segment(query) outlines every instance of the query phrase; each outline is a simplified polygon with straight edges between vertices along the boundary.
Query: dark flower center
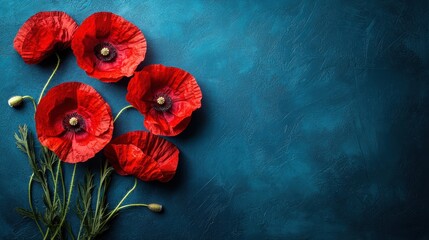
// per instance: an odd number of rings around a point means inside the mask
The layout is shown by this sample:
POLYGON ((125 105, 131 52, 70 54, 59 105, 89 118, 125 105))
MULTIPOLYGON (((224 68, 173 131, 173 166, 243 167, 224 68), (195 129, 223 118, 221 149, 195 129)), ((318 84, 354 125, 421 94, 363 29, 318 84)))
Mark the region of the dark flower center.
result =
POLYGON ((159 94, 155 96, 154 106, 153 106, 155 110, 164 112, 169 110, 170 109, 172 105, 172 101, 170 97, 168 95, 164 94, 159 94))
POLYGON ((70 131, 77 133, 78 133, 84 130, 85 126, 85 121, 82 116, 75 112, 74 113, 68 114, 64 118, 62 123, 65 130, 70 131))
POLYGON ((105 42, 97 44, 94 48, 94 52, 97 58, 100 60, 104 62, 108 62, 112 61, 116 58, 117 54, 117 50, 116 49, 112 44, 105 42))

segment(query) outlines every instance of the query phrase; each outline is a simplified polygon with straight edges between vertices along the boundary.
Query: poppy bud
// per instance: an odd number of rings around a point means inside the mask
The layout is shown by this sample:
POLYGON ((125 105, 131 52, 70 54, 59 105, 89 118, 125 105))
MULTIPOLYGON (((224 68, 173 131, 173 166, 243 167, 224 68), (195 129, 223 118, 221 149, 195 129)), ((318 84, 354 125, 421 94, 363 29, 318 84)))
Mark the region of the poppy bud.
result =
POLYGON ((161 212, 162 210, 162 205, 156 203, 152 203, 147 205, 148 209, 154 212, 161 212))
POLYGON ((23 100, 23 97, 21 96, 15 96, 11 97, 8 101, 8 105, 11 107, 16 107, 20 106, 23 100))

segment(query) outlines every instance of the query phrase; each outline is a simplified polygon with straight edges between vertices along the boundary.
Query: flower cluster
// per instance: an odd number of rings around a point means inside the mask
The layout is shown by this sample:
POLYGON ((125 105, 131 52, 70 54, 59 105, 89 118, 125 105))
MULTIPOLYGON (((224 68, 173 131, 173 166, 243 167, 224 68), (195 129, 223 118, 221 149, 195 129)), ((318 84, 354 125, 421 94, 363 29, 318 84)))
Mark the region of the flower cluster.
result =
MULTIPOLYGON (((152 181, 169 182, 174 176, 179 162, 179 151, 176 146, 159 136, 177 136, 190 124, 192 113, 201 107, 202 93, 194 77, 189 73, 179 68, 164 66, 160 64, 147 65, 140 71, 136 71, 138 65, 145 60, 147 45, 145 37, 139 28, 122 17, 109 12, 97 12, 85 19, 80 26, 65 12, 39 12, 28 19, 19 30, 14 40, 14 47, 26 63, 31 64, 39 63, 55 53, 58 59, 57 66, 43 89, 37 104, 31 96, 16 96, 10 99, 9 105, 14 106, 19 105, 26 97, 32 100, 36 109, 35 120, 37 136, 42 146, 56 155, 62 162, 71 163, 85 162, 104 149, 104 154, 112 167, 121 175, 132 175, 143 181, 152 181), (53 87, 43 96, 44 91, 59 65, 60 59, 57 52, 70 46, 79 66, 87 75, 106 83, 116 82, 125 77, 131 78, 127 89, 126 100, 144 116, 144 126, 150 132, 138 131, 126 133, 112 140, 114 122, 121 112, 113 119, 110 106, 94 88, 86 84, 78 82, 66 82, 53 87)), ((162 207, 149 203, 148 208, 160 211, 162 207)), ((115 214, 111 213, 106 221, 115 214)))
MULTIPOLYGON (((129 83, 126 98, 136 109, 144 115, 144 125, 152 134, 166 136, 175 136, 182 132, 189 124, 193 111, 201 107, 201 91, 194 77, 182 69, 155 64, 146 66, 142 71, 136 72, 137 66, 144 60, 147 46, 144 35, 134 24, 115 14, 108 12, 100 12, 92 14, 79 26, 70 16, 63 12, 40 12, 29 18, 19 31, 14 41, 14 46, 26 63, 38 63, 56 51, 71 46, 79 66, 90 76, 105 82, 116 82, 125 77, 132 77, 129 83)), ((41 99, 35 115, 37 134, 41 143, 60 157, 65 162, 73 163, 86 161, 104 148, 111 140, 113 129, 113 122, 110 107, 92 87, 79 82, 67 82, 54 87, 41 99)), ((109 146, 110 152, 116 152, 108 155, 109 161, 113 155, 123 157, 113 158, 112 163, 131 164, 141 161, 158 161, 158 158, 143 159, 143 157, 136 158, 129 146, 138 147, 132 138, 118 138, 111 143, 121 141, 121 147, 109 146)), ((157 138, 136 132, 132 134, 140 144, 157 138)), ((158 177, 148 177, 141 174, 134 174, 143 180, 159 180, 158 177)), ((161 171, 160 165, 152 171, 161 171)), ((145 144, 158 148, 157 144, 145 144)), ((121 175, 128 172, 124 170, 120 170, 121 175)), ((150 153, 155 149, 145 149, 150 153)), ((171 143, 168 148, 175 147, 171 143)))

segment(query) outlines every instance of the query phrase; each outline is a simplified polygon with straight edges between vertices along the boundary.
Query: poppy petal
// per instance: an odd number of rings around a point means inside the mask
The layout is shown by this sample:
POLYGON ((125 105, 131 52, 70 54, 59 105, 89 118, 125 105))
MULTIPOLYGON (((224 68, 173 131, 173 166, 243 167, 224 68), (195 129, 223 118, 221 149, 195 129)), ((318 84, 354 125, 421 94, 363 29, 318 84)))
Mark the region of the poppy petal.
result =
POLYGON ((177 168, 179 156, 179 150, 171 143, 159 137, 147 132, 141 131, 136 131, 127 133, 116 138, 109 144, 105 148, 104 152, 109 161, 118 173, 122 175, 132 175, 144 181, 152 181, 156 180, 162 182, 166 182, 172 179, 175 174, 177 168))
POLYGON ((63 12, 57 11, 50 12, 40 12, 30 17, 22 26, 19 30, 14 40, 14 47, 26 63, 31 64, 35 64, 40 62, 48 56, 52 54, 56 49, 63 49, 69 47, 74 33, 78 26, 77 24, 70 16, 63 12))
POLYGON ((145 181, 149 181, 152 179, 162 179, 163 175, 156 161, 142 152, 137 146, 130 144, 120 144, 118 145, 112 144, 110 149, 112 149, 120 161, 116 161, 112 160, 112 165, 117 170, 119 174, 124 175, 134 175, 138 176, 141 180, 145 181))
POLYGON ((76 57, 78 65, 90 76, 98 79, 104 82, 116 82, 125 76, 128 77, 132 76, 138 65, 144 60, 146 52, 146 40, 143 34, 134 24, 115 14, 108 12, 99 12, 93 14, 83 21, 81 25, 76 31, 73 37, 72 44, 72 50, 76 57), (102 55, 98 55, 100 49, 106 48, 102 55))
POLYGON ((103 99, 96 91, 95 89, 88 85, 84 84, 79 86, 77 93, 77 97, 79 106, 79 112, 84 116, 86 116, 87 120, 91 122, 86 130, 95 136, 99 136, 104 133, 110 129, 111 117, 112 116, 110 108, 103 99))
POLYGON ((164 133, 170 134, 170 129, 169 124, 162 114, 159 114, 157 110, 153 109, 152 109, 146 114, 145 115, 144 124, 145 128, 149 130, 152 133, 156 135, 161 135, 166 134, 164 133))
POLYGON ((82 83, 74 82, 66 82, 52 88, 41 100, 36 111, 35 117, 37 134, 41 144, 45 146, 56 154, 63 162, 73 163, 87 161, 104 148, 112 138, 113 128, 113 120, 109 106, 96 91, 90 86, 82 83))
POLYGON ((202 95, 201 90, 193 76, 187 72, 181 69, 173 67, 168 67, 158 64, 146 66, 141 72, 137 72, 131 79, 128 86, 128 92, 126 97, 127 101, 143 114, 145 118, 144 123, 145 127, 151 132, 156 135, 173 136, 180 134, 188 125, 191 119, 192 112, 201 107, 201 103, 202 95), (168 106, 163 105, 167 99, 170 102, 168 106), (157 102, 160 96, 162 97, 161 102, 157 102))
POLYGON ((151 88, 151 82, 149 73, 144 71, 139 71, 141 72, 136 72, 133 78, 135 80, 129 83, 127 88, 128 92, 126 96, 126 100, 139 110, 143 114, 147 113, 153 107, 151 106, 152 100, 152 94, 150 90, 151 88))

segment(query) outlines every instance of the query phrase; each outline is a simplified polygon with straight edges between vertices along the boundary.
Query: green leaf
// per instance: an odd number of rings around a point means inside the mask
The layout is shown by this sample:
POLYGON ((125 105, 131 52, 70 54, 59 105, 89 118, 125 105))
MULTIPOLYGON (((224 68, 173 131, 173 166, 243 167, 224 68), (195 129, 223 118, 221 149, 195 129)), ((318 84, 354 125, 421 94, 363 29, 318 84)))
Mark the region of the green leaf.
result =
POLYGON ((36 217, 31 210, 29 210, 22 208, 16 208, 16 211, 25 218, 30 218, 28 219, 36 220, 36 217))

